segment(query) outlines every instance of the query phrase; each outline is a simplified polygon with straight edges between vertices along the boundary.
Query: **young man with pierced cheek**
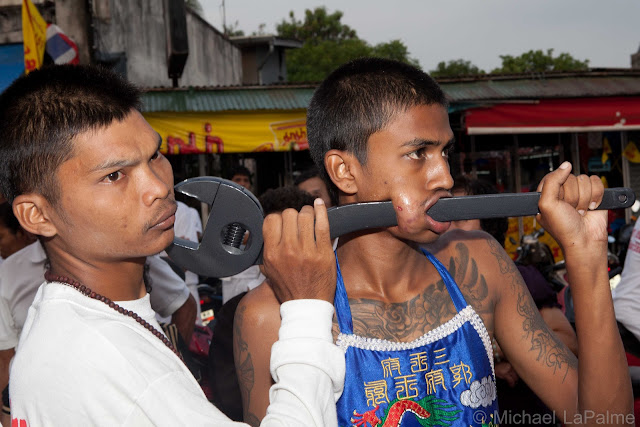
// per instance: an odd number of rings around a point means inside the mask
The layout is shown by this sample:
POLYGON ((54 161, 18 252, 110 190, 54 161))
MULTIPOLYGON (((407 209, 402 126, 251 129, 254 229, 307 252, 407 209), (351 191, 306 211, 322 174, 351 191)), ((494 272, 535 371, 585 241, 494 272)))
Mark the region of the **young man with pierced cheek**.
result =
MULTIPOLYGON (((22 227, 40 238, 48 257, 49 268, 27 316, 10 370, 11 421, 17 425, 236 425, 208 402, 202 390, 157 323, 143 279, 145 257, 161 252, 172 242, 176 207, 173 191, 173 173, 169 162, 160 152, 160 137, 141 116, 138 90, 109 70, 80 66, 52 66, 20 78, 0 95, 0 185, 22 227)), ((340 350, 332 343, 330 334, 335 273, 325 206, 320 202, 292 215, 276 215, 265 219, 265 273, 272 278, 273 292, 286 302, 282 308, 282 339, 274 346, 271 368, 278 381, 272 390, 274 401, 263 425, 336 425, 335 402, 343 385, 344 365, 340 350)))
MULTIPOLYGON (((606 212, 592 210, 600 203, 604 189, 598 177, 572 176, 568 162, 544 178, 539 219, 564 248, 571 283, 576 285, 579 319, 578 334, 580 361, 548 330, 514 264, 494 238, 483 232, 447 232, 450 223, 435 222, 426 212, 440 198, 449 197, 452 184, 447 155, 454 142, 447 114, 447 100, 436 82, 420 70, 394 61, 366 57, 338 67, 317 89, 308 108, 307 125, 311 154, 341 204, 391 200, 397 209, 398 226, 349 234, 340 238, 336 252, 337 286, 335 297, 334 339, 345 355, 347 373, 344 391, 337 404, 339 425, 434 425, 477 426, 500 423, 491 341, 494 336, 520 376, 557 415, 559 422, 573 421, 585 414, 609 414, 628 424, 633 410, 630 382, 612 308, 606 265, 606 212)), ((236 315, 236 366, 243 396, 245 420, 255 424, 265 415, 270 379, 268 373, 268 349, 277 338, 279 302, 265 283, 242 299, 236 315)))

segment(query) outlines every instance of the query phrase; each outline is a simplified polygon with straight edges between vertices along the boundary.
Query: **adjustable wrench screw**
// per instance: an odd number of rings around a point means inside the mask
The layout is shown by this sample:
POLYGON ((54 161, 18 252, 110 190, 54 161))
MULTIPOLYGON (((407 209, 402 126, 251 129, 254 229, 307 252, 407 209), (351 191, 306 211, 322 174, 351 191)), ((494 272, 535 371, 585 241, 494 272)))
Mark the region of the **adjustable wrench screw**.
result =
POLYGON ((243 240, 244 235, 246 230, 238 223, 234 223, 229 225, 226 231, 223 243, 226 245, 231 246, 235 248, 239 248, 243 240))

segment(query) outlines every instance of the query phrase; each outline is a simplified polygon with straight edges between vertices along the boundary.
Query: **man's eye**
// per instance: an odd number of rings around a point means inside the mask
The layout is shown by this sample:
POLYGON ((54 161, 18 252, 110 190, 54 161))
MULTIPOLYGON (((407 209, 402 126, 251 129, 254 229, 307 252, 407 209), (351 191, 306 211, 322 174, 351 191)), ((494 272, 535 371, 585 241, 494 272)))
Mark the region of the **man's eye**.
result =
POLYGON ((424 156, 425 150, 424 148, 420 148, 420 149, 414 151, 407 154, 407 155, 410 159, 417 160, 424 156))
POLYGON ((117 171, 109 174, 105 177, 105 180, 112 182, 118 181, 121 177, 122 176, 122 172, 121 171, 117 171))
POLYGON ((153 160, 157 159, 160 155, 160 151, 159 150, 157 151, 152 155, 150 159, 153 160))

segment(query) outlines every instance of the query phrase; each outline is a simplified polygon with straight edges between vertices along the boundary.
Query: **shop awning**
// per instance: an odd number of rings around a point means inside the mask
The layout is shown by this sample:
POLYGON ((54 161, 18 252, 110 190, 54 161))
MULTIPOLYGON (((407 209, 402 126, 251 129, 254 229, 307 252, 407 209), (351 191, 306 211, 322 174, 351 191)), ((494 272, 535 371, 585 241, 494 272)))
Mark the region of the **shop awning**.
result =
POLYGON ((543 99, 518 103, 503 103, 489 106, 468 109, 465 113, 465 124, 468 135, 497 134, 556 133, 567 132, 616 131, 640 129, 640 96, 631 96, 629 97, 603 97, 567 99, 543 99))

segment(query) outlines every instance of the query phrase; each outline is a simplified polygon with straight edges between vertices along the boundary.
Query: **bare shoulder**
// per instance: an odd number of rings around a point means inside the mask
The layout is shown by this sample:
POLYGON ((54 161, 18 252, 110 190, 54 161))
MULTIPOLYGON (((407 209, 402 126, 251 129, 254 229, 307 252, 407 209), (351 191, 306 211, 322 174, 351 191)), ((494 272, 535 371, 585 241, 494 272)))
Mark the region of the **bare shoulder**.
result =
POLYGON ((486 248, 490 242, 496 242, 491 235, 481 230, 477 230, 469 231, 457 229, 453 229, 440 236, 436 241, 424 247, 439 258, 441 256, 445 257, 456 251, 456 246, 464 245, 472 249, 477 249, 486 248))
POLYGON ((249 323, 252 327, 260 326, 277 325, 279 328, 280 320, 280 304, 268 283, 265 281, 260 285, 247 293, 242 299, 239 304, 236 313, 236 317, 242 316, 244 321, 249 323))
POLYGON ((446 262, 453 257, 454 259, 465 258, 471 259, 481 273, 488 277, 492 276, 497 273, 503 274, 507 273, 512 273, 517 270, 511 259, 500 244, 489 234, 481 230, 468 231, 455 229, 446 233, 435 242, 427 247, 441 262, 447 266, 446 262))
POLYGON ((473 305, 483 318, 489 330, 492 330, 493 320, 493 309, 506 280, 515 281, 517 269, 500 244, 490 235, 483 231, 451 230, 443 235, 436 241, 425 248, 438 258, 452 276, 462 292, 467 302, 473 305))

